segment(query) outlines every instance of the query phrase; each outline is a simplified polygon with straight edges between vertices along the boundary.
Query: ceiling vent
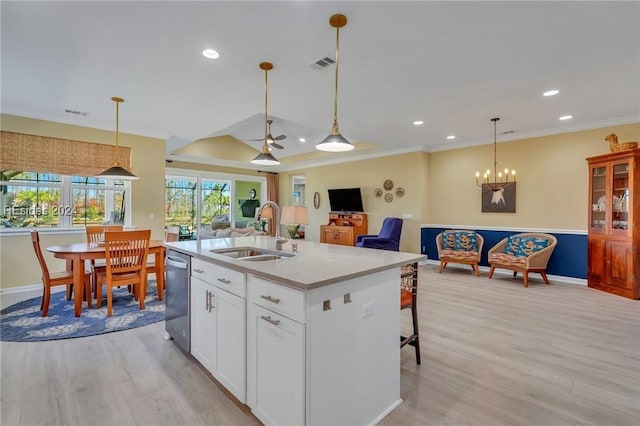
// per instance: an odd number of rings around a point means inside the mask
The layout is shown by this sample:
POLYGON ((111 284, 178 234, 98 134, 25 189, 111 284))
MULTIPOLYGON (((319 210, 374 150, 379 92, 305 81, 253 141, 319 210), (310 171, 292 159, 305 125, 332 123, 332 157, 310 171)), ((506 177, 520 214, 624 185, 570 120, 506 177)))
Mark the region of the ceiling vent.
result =
POLYGON ((311 64, 312 69, 321 70, 327 67, 336 63, 335 59, 328 56, 326 56, 311 64))
POLYGON ((87 116, 88 114, 89 113, 81 111, 69 109, 65 109, 64 111, 69 114, 83 116, 87 116))

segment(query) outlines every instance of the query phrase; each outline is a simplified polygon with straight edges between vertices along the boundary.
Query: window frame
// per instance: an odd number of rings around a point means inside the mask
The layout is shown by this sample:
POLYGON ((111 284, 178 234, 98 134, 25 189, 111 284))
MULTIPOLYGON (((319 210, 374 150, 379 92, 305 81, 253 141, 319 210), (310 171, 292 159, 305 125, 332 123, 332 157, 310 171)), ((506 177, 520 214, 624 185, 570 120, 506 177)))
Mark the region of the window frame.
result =
MULTIPOLYGON (((132 187, 130 181, 123 180, 124 184, 116 186, 113 179, 106 179, 105 186, 95 186, 84 184, 73 183, 72 181, 74 176, 47 172, 33 172, 23 171, 27 173, 49 174, 59 176, 60 182, 42 181, 18 180, 0 181, 0 187, 7 186, 42 187, 52 187, 59 188, 60 192, 59 206, 73 208, 73 189, 98 189, 108 191, 124 191, 125 206, 131 206, 132 192, 132 187)), ((0 235, 24 235, 29 233, 33 230, 38 230, 39 232, 64 234, 69 233, 85 233, 86 225, 73 226, 73 214, 60 214, 58 226, 53 226, 39 227, 41 226, 30 227, 0 228, 0 235)), ((108 215, 109 209, 113 207, 112 202, 112 197, 105 197, 105 221, 109 219, 108 215)), ((124 227, 131 227, 131 208, 125 209, 124 227)))
POLYGON ((229 182, 230 188, 230 211, 229 213, 232 223, 235 223, 235 210, 239 208, 234 202, 236 194, 236 181, 247 181, 259 183, 261 190, 259 196, 261 200, 266 200, 267 196, 267 179, 263 176, 248 175, 197 170, 174 168, 166 168, 165 173, 165 188, 167 178, 172 178, 175 180, 182 178, 196 178, 196 219, 195 226, 198 231, 203 228, 202 219, 202 180, 225 182, 229 182))

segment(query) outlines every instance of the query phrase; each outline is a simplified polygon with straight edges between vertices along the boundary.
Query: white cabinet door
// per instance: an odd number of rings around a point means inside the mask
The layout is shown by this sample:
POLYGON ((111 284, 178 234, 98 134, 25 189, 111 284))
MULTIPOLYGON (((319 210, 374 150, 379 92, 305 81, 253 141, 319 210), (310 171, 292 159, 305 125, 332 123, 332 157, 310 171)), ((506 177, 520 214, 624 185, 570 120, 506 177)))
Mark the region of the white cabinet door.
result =
POLYGON ((197 277, 191 276, 191 353, 212 375, 216 368, 216 317, 214 286, 203 281, 197 277))
POLYGON ((228 389, 240 402, 245 403, 246 399, 246 370, 245 366, 246 354, 246 301, 242 298, 215 287, 214 292, 216 319, 216 341, 217 345, 216 356, 216 368, 213 373, 214 377, 228 389))
POLYGON ((251 371, 255 376, 250 379, 253 394, 251 399, 252 411, 265 425, 305 425, 305 360, 304 356, 305 338, 305 326, 254 304, 252 323, 255 354, 255 368, 251 371))

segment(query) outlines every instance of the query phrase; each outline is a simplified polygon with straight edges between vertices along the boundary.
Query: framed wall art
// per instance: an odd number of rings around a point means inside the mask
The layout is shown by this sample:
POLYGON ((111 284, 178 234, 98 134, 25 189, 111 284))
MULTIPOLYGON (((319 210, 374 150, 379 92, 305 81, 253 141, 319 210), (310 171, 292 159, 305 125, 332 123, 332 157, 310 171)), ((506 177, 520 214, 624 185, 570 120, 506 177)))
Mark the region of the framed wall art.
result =
POLYGON ((487 184, 482 184, 482 196, 481 200, 482 206, 482 212, 495 213, 516 213, 516 183, 513 182, 494 184, 491 186, 487 184))

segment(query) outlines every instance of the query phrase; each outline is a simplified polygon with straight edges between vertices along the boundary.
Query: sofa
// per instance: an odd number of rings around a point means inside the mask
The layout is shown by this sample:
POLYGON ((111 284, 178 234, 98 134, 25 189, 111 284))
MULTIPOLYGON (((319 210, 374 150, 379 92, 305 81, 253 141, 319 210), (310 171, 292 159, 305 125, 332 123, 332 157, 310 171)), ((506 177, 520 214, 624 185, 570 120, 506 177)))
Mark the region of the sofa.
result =
POLYGON ((267 235, 267 233, 263 231, 258 231, 253 227, 239 228, 229 227, 225 228, 213 229, 211 225, 207 225, 199 231, 198 235, 198 239, 228 238, 235 237, 257 235, 267 235))
POLYGON ((536 272, 540 274, 546 285, 550 284, 546 274, 546 268, 549 260, 557 243, 557 239, 552 234, 536 233, 522 233, 512 235, 502 240, 489 250, 488 255, 490 266, 489 278, 492 278, 495 269, 498 268, 512 270, 514 278, 519 271, 523 274, 524 282, 524 287, 528 287, 529 282, 528 277, 528 272, 536 272))

